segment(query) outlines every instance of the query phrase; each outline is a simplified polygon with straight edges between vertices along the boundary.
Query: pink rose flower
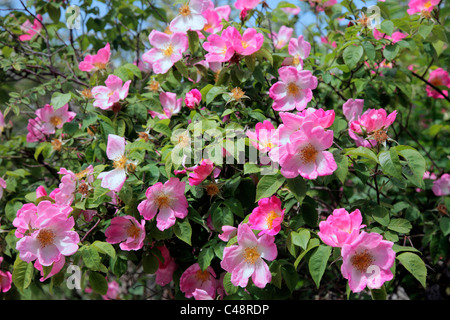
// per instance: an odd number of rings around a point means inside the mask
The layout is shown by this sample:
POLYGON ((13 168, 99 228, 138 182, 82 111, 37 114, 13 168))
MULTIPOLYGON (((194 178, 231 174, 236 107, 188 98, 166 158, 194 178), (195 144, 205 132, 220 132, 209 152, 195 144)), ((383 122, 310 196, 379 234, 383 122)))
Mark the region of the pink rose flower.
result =
POLYGON ((35 112, 41 124, 40 129, 41 132, 46 135, 54 134, 57 129, 61 129, 66 122, 70 122, 76 117, 76 113, 68 111, 69 106, 67 104, 60 108, 55 111, 52 105, 46 104, 44 107, 39 109, 35 112))
POLYGON ((431 12, 434 8, 434 6, 438 5, 440 2, 440 0, 410 0, 408 4, 409 8, 406 12, 410 15, 416 14, 414 13, 431 12))
POLYGON ((120 289, 120 288, 119 284, 115 281, 114 280, 110 282, 108 282, 108 289, 106 295, 103 295, 102 298, 104 300, 115 300, 119 299, 120 289))
POLYGON ((0 199, 2 199, 4 191, 3 191, 7 186, 6 181, 4 179, 0 178, 0 199))
POLYGON ((183 219, 188 215, 188 203, 185 196, 185 182, 181 182, 178 178, 172 178, 163 184, 159 182, 146 190, 146 200, 142 201, 138 206, 138 210, 145 220, 152 220, 156 215, 157 228, 162 231, 171 227, 176 223, 176 218, 183 219))
POLYGON ((281 10, 288 14, 294 15, 298 15, 300 13, 301 9, 299 6, 295 6, 295 8, 289 7, 287 7, 281 8, 281 10))
POLYGON ((295 109, 300 111, 306 108, 308 102, 311 101, 313 95, 311 90, 316 88, 318 83, 317 78, 308 70, 299 71, 294 67, 280 67, 279 72, 280 80, 271 86, 269 90, 269 95, 274 100, 272 108, 276 111, 289 111, 295 109))
POLYGON ((349 123, 349 134, 351 138, 355 140, 357 146, 362 146, 368 148, 374 147, 380 142, 386 141, 388 137, 386 133, 388 128, 395 120, 398 111, 394 111, 388 116, 385 109, 368 109, 368 110, 349 123), (363 128, 367 135, 367 140, 363 136, 363 128))
POLYGON ((61 259, 61 256, 69 256, 74 254, 78 249, 79 237, 78 233, 72 230, 75 224, 73 217, 67 217, 72 210, 70 206, 60 206, 49 201, 41 201, 37 206, 37 216, 34 221, 34 225, 32 231, 27 235, 21 238, 16 244, 16 248, 19 252, 21 259, 26 262, 30 262, 38 259, 39 263, 44 266, 49 266, 61 259))
POLYGON ((341 267, 341 272, 344 278, 348 280, 349 287, 354 293, 362 291, 366 286, 371 289, 380 289, 384 282, 389 281, 393 279, 393 275, 390 269, 395 261, 395 253, 392 248, 393 242, 384 240, 380 234, 374 233, 367 233, 363 231, 352 243, 344 244, 341 250, 341 254, 343 259, 343 263, 341 267))
POLYGON ((208 294, 205 290, 196 288, 192 294, 195 300, 214 300, 213 297, 208 294))
POLYGON ((156 276, 155 282, 160 286, 164 286, 168 284, 172 281, 173 277, 173 274, 177 267, 175 260, 170 256, 170 253, 165 245, 160 247, 157 247, 158 251, 159 249, 164 260, 163 262, 157 257, 159 263, 159 267, 155 274, 156 276))
POLYGON ((30 143, 37 142, 42 142, 46 140, 46 136, 43 132, 44 128, 43 129, 44 124, 39 118, 35 118, 33 119, 29 119, 28 121, 27 128, 28 132, 26 137, 26 141, 30 143))
POLYGON ((44 277, 44 272, 43 267, 39 261, 40 260, 35 260, 34 265, 35 268, 40 271, 41 276, 40 281, 41 282, 42 282, 55 275, 61 271, 65 264, 65 256, 62 255, 58 261, 54 262, 52 268, 50 272, 47 276, 44 277))
POLYGON ((191 168, 194 172, 189 173, 189 185, 194 186, 194 185, 198 185, 206 179, 214 170, 214 164, 211 160, 207 159, 204 159, 200 164, 191 168))
POLYGON ((255 28, 247 28, 241 36, 239 32, 237 33, 237 37, 233 39, 233 45, 235 52, 243 56, 247 56, 252 54, 256 52, 261 48, 264 41, 264 37, 262 33, 258 33, 255 28))
POLYGON ((126 81, 124 85, 122 80, 117 76, 110 74, 105 82, 106 86, 97 86, 92 89, 91 92, 95 100, 92 105, 99 108, 103 110, 111 110, 114 104, 120 101, 125 99, 128 95, 129 87, 131 83, 131 80, 126 81))
POLYGON ((292 66, 296 67, 299 71, 303 69, 303 63, 305 59, 309 56, 311 48, 311 44, 304 39, 303 35, 301 35, 297 38, 290 38, 288 46, 288 52, 292 57, 287 58, 283 61, 283 65, 292 66))
POLYGON ((237 0, 234 4, 235 8, 242 11, 242 10, 246 9, 249 10, 253 9, 259 4, 260 0, 237 0))
POLYGON ((278 155, 274 157, 279 159, 279 163, 281 167, 281 174, 287 178, 294 178, 299 175, 306 179, 315 179, 319 176, 330 175, 338 168, 331 152, 325 150, 331 147, 333 140, 333 131, 324 129, 320 126, 315 126, 313 122, 308 122, 303 125, 301 130, 297 131, 291 135, 289 143, 279 148, 278 155))
POLYGON ((260 122, 256 124, 254 132, 249 130, 245 131, 247 136, 254 147, 262 152, 267 152, 271 150, 278 144, 278 131, 274 127, 272 123, 268 120, 264 120, 262 123, 260 122))
POLYGON ((224 225, 223 227, 222 225, 222 233, 218 235, 219 239, 220 239, 223 241, 228 242, 229 240, 237 235, 237 229, 236 227, 224 225))
POLYGON ((109 189, 112 191, 119 192, 127 178, 127 167, 130 165, 135 165, 135 163, 127 158, 125 154, 125 147, 126 143, 125 138, 113 134, 109 134, 108 139, 106 152, 108 159, 113 161, 113 170, 107 172, 103 172, 99 174, 97 178, 102 180, 101 187, 109 189))
POLYGON ((160 96, 160 101, 163 109, 163 113, 161 113, 154 111, 149 111, 150 115, 154 118, 157 117, 160 119, 169 119, 174 115, 180 112, 181 111, 182 103, 183 99, 181 98, 177 99, 175 93, 167 92, 161 92, 159 98, 160 96))
POLYGON ((154 30, 153 29, 149 36, 149 41, 153 48, 143 54, 142 58, 144 62, 151 64, 153 69, 153 72, 157 74, 164 74, 178 61, 182 59, 184 53, 188 48, 188 38, 184 33, 176 32, 170 35, 165 33, 154 30))
POLYGON ((184 101, 187 107, 191 109, 195 109, 200 104, 202 97, 202 96, 199 90, 197 89, 191 89, 186 95, 184 101))
POLYGON ((107 65, 109 62, 111 54, 110 48, 110 44, 108 43, 107 43, 104 48, 99 49, 95 55, 86 55, 86 56, 83 61, 80 62, 78 66, 81 71, 83 71, 87 72, 101 70, 106 69, 107 65))
POLYGON ((433 182, 433 186, 432 189, 433 193, 437 196, 446 196, 450 194, 450 174, 446 173, 445 173, 438 179, 433 182))
POLYGON ((179 10, 179 14, 170 22, 170 30, 175 33, 178 32, 186 33, 189 30, 195 31, 202 30, 207 22, 205 18, 202 14, 209 6, 209 0, 191 0, 181 6, 179 10))
POLYGON ((240 33, 235 27, 230 26, 223 31, 221 36, 214 34, 209 35, 207 39, 203 44, 203 48, 208 52, 205 56, 205 60, 209 63, 214 62, 227 62, 232 58, 235 53, 235 49, 233 45, 233 39, 240 38, 240 33))
MULTIPOLYGON (((431 72, 428 81, 429 82, 435 86, 445 86, 449 88, 450 88, 450 76, 448 72, 441 68, 437 68, 431 72)), ((432 88, 431 86, 427 85, 426 89, 427 93, 428 96, 437 99, 444 99, 444 96, 437 91, 432 88)), ((443 95, 448 96, 448 90, 440 90, 445 94, 443 95)))
POLYGON ((280 199, 274 195, 269 198, 264 198, 258 201, 258 205, 252 212, 249 217, 248 221, 251 229, 257 230, 261 230, 260 235, 267 234, 273 236, 277 235, 281 229, 281 224, 284 218, 285 210, 281 208, 282 204, 280 199))
POLYGON ((195 290, 198 289, 204 290, 210 297, 214 299, 216 295, 216 275, 212 267, 208 267, 203 271, 200 267, 198 263, 195 263, 184 271, 180 278, 180 290, 184 293, 186 298, 192 298, 195 290))
POLYGON ((326 221, 321 221, 319 224, 319 230, 318 234, 322 241, 326 244, 333 247, 341 247, 345 244, 350 243, 356 239, 359 235, 361 227, 362 228, 366 226, 362 224, 362 216, 360 210, 358 209, 349 214, 343 207, 339 209, 335 209, 332 214, 327 217, 326 221))
POLYGON ((272 31, 272 35, 270 37, 273 41, 274 46, 276 49, 280 49, 284 47, 290 40, 293 32, 293 28, 290 28, 283 25, 284 26, 281 26, 278 33, 272 31))
MULTIPOLYGON (((1 271, 0 269, 0 291, 4 293, 9 291, 11 287, 12 281, 12 274, 8 271, 1 271)), ((3 257, 0 257, 0 266, 3 261, 3 257)))
POLYGON ((142 248, 144 243, 145 235, 145 220, 142 220, 140 224, 134 217, 128 215, 124 216, 118 216, 113 218, 109 227, 105 230, 106 241, 111 244, 120 243, 120 248, 125 251, 138 250, 142 248))
POLYGON ((237 241, 238 245, 233 245, 224 248, 223 255, 223 259, 220 266, 226 271, 231 273, 231 281, 234 286, 239 286, 244 288, 247 286, 249 277, 252 277, 253 284, 260 288, 264 288, 272 279, 271 273, 267 264, 263 259, 270 261, 274 260, 278 256, 277 247, 274 241, 275 237, 265 234, 260 237, 255 235, 250 227, 246 224, 241 224, 238 226, 237 241))
POLYGON ((39 14, 37 14, 36 17, 38 19, 34 19, 33 24, 28 20, 24 23, 21 26, 21 30, 27 34, 21 35, 19 36, 19 40, 22 41, 29 41, 37 34, 41 31, 43 27, 41 23, 43 20, 42 16, 39 14))
POLYGON ((208 9, 204 11, 203 11, 202 15, 206 20, 203 30, 206 32, 210 33, 215 34, 219 33, 222 29, 223 27, 222 22, 222 18, 220 17, 218 12, 217 12, 213 9, 208 9))
POLYGON ((350 122, 358 118, 362 113, 364 105, 364 99, 348 99, 343 105, 343 112, 346 119, 350 122))

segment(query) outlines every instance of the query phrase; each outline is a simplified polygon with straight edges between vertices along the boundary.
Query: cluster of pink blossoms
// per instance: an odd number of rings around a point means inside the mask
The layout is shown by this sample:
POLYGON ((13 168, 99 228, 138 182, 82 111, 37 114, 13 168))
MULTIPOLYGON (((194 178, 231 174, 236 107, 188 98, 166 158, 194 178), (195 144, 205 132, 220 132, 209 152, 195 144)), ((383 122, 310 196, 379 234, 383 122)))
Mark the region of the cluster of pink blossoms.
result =
POLYGON ((362 223, 362 217, 361 212, 357 209, 349 214, 344 208, 334 210, 332 214, 325 221, 321 221, 319 225, 320 230, 318 234, 322 241, 329 246, 341 248, 341 254, 343 262, 341 266, 341 272, 344 278, 348 280, 349 288, 355 293, 363 290, 367 287, 371 289, 380 289, 384 282, 393 280, 393 272, 389 269, 393 266, 395 258, 395 253, 392 248, 393 242, 385 240, 379 233, 368 233, 359 230, 365 227, 362 223))
POLYGON ((68 111, 69 106, 67 104, 60 108, 54 111, 53 105, 47 104, 43 107, 35 111, 36 118, 29 119, 27 127, 28 131, 27 138, 27 142, 42 142, 46 140, 47 136, 51 135, 55 133, 57 129, 61 129, 65 123, 70 122, 76 117, 76 113, 68 111))

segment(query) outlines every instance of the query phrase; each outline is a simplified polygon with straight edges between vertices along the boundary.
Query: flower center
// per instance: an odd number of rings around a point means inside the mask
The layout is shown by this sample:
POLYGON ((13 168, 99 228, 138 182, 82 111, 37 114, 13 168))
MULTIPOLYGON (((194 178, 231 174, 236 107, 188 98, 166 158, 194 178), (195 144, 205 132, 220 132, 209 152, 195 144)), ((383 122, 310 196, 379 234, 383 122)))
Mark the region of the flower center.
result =
POLYGON ((125 156, 126 155, 122 155, 120 159, 114 161, 113 163, 113 167, 116 169, 124 169, 126 165, 127 159, 125 156))
POLYGON ((249 45, 247 42, 243 41, 241 41, 241 44, 244 49, 245 49, 250 46, 249 45))
POLYGON ((384 130, 380 129, 375 131, 374 131, 372 135, 374 138, 378 143, 382 143, 386 141, 388 138, 387 134, 384 130))
POLYGON ((63 122, 61 117, 57 116, 54 116, 50 118, 50 123, 56 127, 57 126, 61 125, 62 123, 63 122))
POLYGON ((266 218, 266 222, 268 227, 268 229, 272 229, 273 225, 273 220, 279 217, 279 216, 273 209, 272 212, 271 210, 266 218))
POLYGON ((61 151, 62 146, 62 142, 58 139, 53 139, 51 143, 52 146, 55 151, 61 151))
POLYGON ((293 58, 292 63, 294 66, 298 66, 300 63, 300 59, 299 55, 295 55, 293 58))
POLYGON ((203 31, 204 30, 206 32, 208 32, 208 30, 213 28, 213 26, 209 23, 207 23, 204 27, 203 31))
POLYGON ((178 143, 180 146, 180 147, 184 148, 188 146, 189 146, 189 138, 186 136, 182 134, 183 135, 180 135, 178 139, 178 143))
POLYGON ((214 196, 219 193, 219 189, 217 185, 218 184, 212 183, 206 186, 206 191, 208 195, 212 197, 213 196, 214 196))
POLYGON ((38 233, 37 238, 42 248, 46 247, 48 245, 53 243, 55 237, 55 233, 51 230, 47 229, 42 229, 39 231, 39 235, 38 233))
POLYGON ((184 4, 179 10, 179 13, 183 16, 187 16, 191 14, 191 12, 190 8, 188 4, 184 4))
POLYGON ((301 150, 301 156, 300 156, 303 162, 307 164, 310 163, 315 162, 316 158, 317 158, 318 152, 315 147, 314 147, 310 144, 309 144, 301 150))
POLYGON ((253 264, 255 264, 256 260, 260 257, 260 254, 255 247, 249 247, 244 249, 244 258, 246 262, 253 264))
POLYGON ((163 51, 163 55, 167 57, 169 57, 173 54, 174 50, 172 45, 171 44, 167 46, 163 51))
POLYGON ((202 270, 198 270, 196 273, 196 278, 201 281, 204 282, 208 280, 209 280, 210 276, 209 272, 207 270, 203 271, 202 270))
POLYGON ((429 8, 433 6, 431 2, 432 1, 429 1, 424 4, 424 8, 428 10, 429 8))
POLYGON ((93 98, 93 97, 92 93, 90 89, 85 89, 80 93, 84 96, 82 97, 89 98, 93 98))
POLYGON ((361 272, 366 272, 369 266, 371 266, 373 262, 373 256, 367 251, 369 250, 364 250, 364 251, 356 253, 351 257, 350 261, 354 268, 361 272))
POLYGON ((160 208, 168 207, 170 203, 170 199, 167 195, 163 194, 160 194, 156 199, 156 203, 159 209, 160 208))
POLYGON ((140 236, 141 231, 139 227, 137 226, 136 226, 132 221, 129 227, 128 227, 126 231, 128 236, 135 239, 140 236))
POLYGON ((245 92, 240 88, 238 87, 236 87, 232 89, 231 92, 233 98, 238 101, 243 97, 245 92))
POLYGON ((291 82, 292 83, 289 83, 287 87, 287 91, 288 95, 294 96, 298 95, 298 94, 300 90, 300 89, 296 84, 291 82))
POLYGON ((159 82, 154 80, 152 80, 149 85, 148 87, 151 91, 156 92, 159 90, 160 86, 159 82))
POLYGON ((85 183, 83 183, 78 186, 78 192, 83 195, 86 196, 88 194, 89 190, 89 188, 87 184, 85 183))
POLYGON ((264 146, 265 148, 270 149, 274 148, 276 146, 270 141, 268 141, 264 146))
POLYGON ((106 64, 105 63, 97 62, 92 64, 97 68, 95 69, 101 70, 99 69, 104 69, 106 68, 106 64))

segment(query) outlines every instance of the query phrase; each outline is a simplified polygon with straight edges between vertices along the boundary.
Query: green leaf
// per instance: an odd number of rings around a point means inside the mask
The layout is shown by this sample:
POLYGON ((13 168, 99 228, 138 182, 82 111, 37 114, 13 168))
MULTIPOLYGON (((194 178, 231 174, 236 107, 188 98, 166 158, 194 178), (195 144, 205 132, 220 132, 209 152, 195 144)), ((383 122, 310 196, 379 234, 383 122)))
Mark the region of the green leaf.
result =
POLYGON ((292 243, 300 247, 304 250, 308 249, 307 248, 308 243, 311 237, 310 232, 308 229, 301 228, 296 232, 294 231, 290 233, 292 243))
POLYGON ((431 32, 432 32, 434 25, 434 24, 429 25, 423 24, 421 24, 418 30, 418 33, 426 40, 431 32))
POLYGON ((101 274, 97 272, 90 272, 89 275, 89 283, 91 288, 96 292, 101 295, 106 295, 106 294, 108 290, 108 283, 104 275, 101 274))
POLYGON ((387 295, 386 290, 384 286, 384 284, 381 288, 377 289, 372 289, 370 290, 372 297, 373 300, 385 300, 387 299, 387 295))
POLYGON ((249 70, 253 72, 255 70, 255 66, 256 62, 255 54, 251 54, 253 55, 248 55, 244 57, 244 60, 246 65, 249 69, 249 70))
POLYGON ((348 158, 347 156, 342 154, 343 153, 339 150, 334 150, 333 152, 333 156, 337 165, 337 170, 335 170, 334 174, 339 180, 342 184, 344 184, 346 180, 348 173, 348 158))
POLYGON ((345 155, 356 156, 358 156, 366 158, 374 162, 374 163, 378 163, 378 159, 375 153, 369 149, 364 147, 357 147, 359 148, 347 149, 345 155))
POLYGON ((82 256, 84 263, 85 264, 87 268, 94 270, 100 270, 101 258, 96 248, 95 248, 91 246, 87 246, 89 247, 84 247, 82 250, 82 256))
POLYGON ((392 61, 398 55, 400 48, 397 44, 396 42, 395 44, 389 45, 386 46, 383 51, 383 56, 387 59, 385 60, 392 61))
POLYGON ((416 150, 410 147, 406 146, 398 146, 395 149, 400 157, 401 156, 405 161, 406 159, 407 167, 403 169, 403 173, 406 177, 408 181, 409 181, 419 188, 424 188, 423 176, 426 170, 426 162, 423 156, 416 150))
POLYGON ((135 65, 131 63, 127 63, 123 65, 119 68, 123 68, 126 69, 130 73, 135 76, 139 79, 142 79, 142 75, 140 69, 135 65))
POLYGON ((114 248, 110 243, 106 242, 98 241, 96 241, 90 246, 96 249, 99 252, 103 254, 105 254, 111 257, 111 258, 115 258, 116 254, 116 252, 114 248))
POLYGON ((267 198, 275 194, 285 181, 285 177, 280 174, 276 174, 274 175, 264 175, 258 183, 256 190, 256 198, 255 202, 256 202, 263 198, 267 198))
POLYGON ((54 110, 56 110, 62 107, 68 103, 71 99, 71 93, 66 93, 64 94, 59 92, 55 92, 52 96, 51 101, 51 105, 53 106, 54 110))
POLYGON ((299 276, 294 267, 290 264, 284 264, 281 268, 281 273, 284 280, 289 290, 292 292, 294 291, 299 280, 299 276))
POLYGON ((364 47, 364 51, 367 56, 369 60, 374 61, 376 56, 376 51, 374 46, 368 41, 366 41, 362 43, 363 49, 364 47))
POLYGON ((205 100, 207 105, 211 103, 217 96, 225 92, 226 92, 226 88, 219 86, 214 86, 207 92, 205 100))
POLYGON ((317 203, 315 200, 308 196, 307 195, 304 200, 300 209, 300 212, 303 218, 303 219, 307 225, 313 228, 317 226, 319 215, 318 217, 317 203))
POLYGON ((397 258, 406 269, 419 281, 424 288, 426 288, 426 283, 427 271, 426 266, 422 259, 418 255, 409 252, 405 252, 397 256, 397 258))
POLYGON ((381 206, 374 206, 368 208, 367 212, 372 215, 372 218, 377 222, 386 227, 389 225, 390 221, 389 211, 385 208, 381 206))
POLYGON ((384 173, 388 175, 396 178, 402 180, 403 178, 401 172, 402 174, 402 167, 399 159, 397 154, 394 149, 390 149, 389 151, 381 151, 378 157, 379 162, 384 173))
POLYGON ((270 51, 269 52, 266 48, 262 48, 259 50, 254 54, 257 59, 262 62, 265 59, 269 62, 272 67, 273 65, 273 57, 270 51))
POLYGON ((230 209, 232 213, 242 218, 244 218, 244 211, 241 203, 238 199, 234 198, 229 198, 224 202, 226 206, 230 209))
POLYGON ((212 260, 215 256, 214 249, 210 247, 206 247, 208 248, 203 248, 200 252, 198 256, 198 262, 200 267, 202 271, 206 270, 206 268, 210 266, 212 260))
POLYGON ((189 78, 189 72, 185 64, 180 60, 174 64, 174 65, 179 72, 187 79, 189 78))
POLYGON ((183 220, 179 221, 178 220, 175 224, 173 228, 174 234, 181 240, 185 242, 190 245, 191 245, 192 228, 187 218, 183 220))
POLYGON ((159 266, 159 262, 156 256, 155 256, 151 254, 145 254, 142 259, 143 269, 145 273, 149 274, 153 274, 158 270, 159 266))
POLYGON ((160 122, 158 122, 152 127, 152 131, 153 130, 157 132, 161 133, 169 137, 171 137, 172 133, 171 129, 164 123, 160 122))
POLYGON ((291 179, 287 179, 286 182, 287 182, 287 186, 290 191, 294 196, 300 204, 302 203, 307 191, 307 186, 305 181, 302 177, 298 176, 298 177, 291 179))
POLYGON ((294 264, 294 267, 297 268, 302 259, 308 252, 317 247, 320 245, 320 241, 318 239, 314 238, 309 241, 307 249, 302 252, 297 258, 294 264))
POLYGON ((18 254, 17 257, 15 261, 13 266, 12 281, 19 291, 22 291, 27 288, 30 284, 32 280, 34 271, 34 268, 32 263, 27 263, 23 261, 19 258, 18 254))
POLYGON ((343 58, 345 63, 350 69, 350 70, 355 68, 357 63, 358 63, 363 55, 364 51, 363 47, 358 45, 351 45, 347 47, 346 47, 343 52, 343 58))
POLYGON ((224 289, 228 295, 230 295, 234 294, 238 291, 238 287, 234 286, 231 282, 231 273, 227 272, 224 277, 223 279, 223 283, 224 289))
POLYGON ((450 218, 446 217, 442 217, 440 220, 440 228, 443 233, 444 236, 446 236, 450 234, 450 218))
POLYGON ((392 21, 388 20, 383 20, 380 26, 380 28, 382 32, 387 34, 388 35, 392 35, 392 34, 394 30, 394 23, 392 21))
POLYGON ((388 229, 395 231, 402 234, 406 234, 409 233, 412 227, 411 223, 408 220, 400 218, 396 218, 398 219, 392 219, 387 227, 388 227, 388 229))
POLYGON ((309 260, 308 267, 309 265, 309 271, 318 289, 319 288, 321 279, 326 269, 328 262, 330 256, 332 251, 332 247, 324 245, 320 245, 312 254, 309 260))
POLYGON ((64 123, 63 128, 63 133, 67 134, 67 135, 71 136, 75 133, 76 133, 79 128, 79 127, 78 123, 72 122, 66 122, 68 123, 64 123))
POLYGON ((189 49, 191 53, 191 54, 195 54, 199 47, 199 37, 197 32, 195 31, 188 30, 187 33, 189 45, 189 49))

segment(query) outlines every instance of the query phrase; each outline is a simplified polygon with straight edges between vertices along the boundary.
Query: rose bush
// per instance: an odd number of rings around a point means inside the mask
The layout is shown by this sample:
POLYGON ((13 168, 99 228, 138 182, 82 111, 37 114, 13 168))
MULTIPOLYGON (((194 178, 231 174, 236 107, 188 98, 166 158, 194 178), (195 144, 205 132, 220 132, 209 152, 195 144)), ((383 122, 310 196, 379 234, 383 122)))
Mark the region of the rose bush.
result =
POLYGON ((448 44, 450 6, 443 1, 373 1, 376 6, 354 1, 235 1, 219 3, 207 0, 182 1, 174 5, 159 1, 81 1, 75 9, 68 1, 21 1, 3 12, 0 21, 0 297, 6 299, 262 299, 438 299, 448 297, 448 238, 450 231, 449 101, 448 44))

